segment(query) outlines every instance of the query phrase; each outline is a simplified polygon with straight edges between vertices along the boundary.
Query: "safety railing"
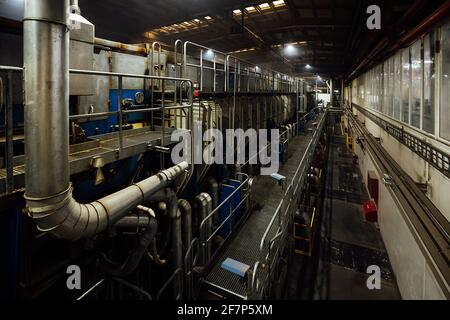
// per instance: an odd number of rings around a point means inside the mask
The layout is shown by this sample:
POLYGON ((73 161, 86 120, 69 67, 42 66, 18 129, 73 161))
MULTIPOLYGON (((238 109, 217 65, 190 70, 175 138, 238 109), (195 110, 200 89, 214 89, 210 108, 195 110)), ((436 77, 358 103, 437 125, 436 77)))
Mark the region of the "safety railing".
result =
POLYGON ((14 183, 14 135, 13 102, 13 73, 22 72, 22 68, 6 66, 0 66, 0 72, 6 72, 6 82, 0 75, 0 111, 3 111, 3 107, 4 105, 5 138, 4 142, 5 148, 4 163, 6 176, 5 183, 6 181, 5 190, 7 194, 14 192, 15 188, 14 183))
MULTIPOLYGON (((72 121, 83 119, 89 121, 105 117, 117 117, 118 127, 118 146, 117 151, 119 155, 123 152, 124 146, 123 120, 125 115, 138 113, 142 114, 160 111, 163 113, 168 110, 189 110, 189 117, 190 121, 187 129, 193 130, 193 83, 190 79, 145 75, 97 71, 70 69, 70 74, 86 75, 104 77, 113 77, 118 79, 118 109, 117 111, 71 115, 68 119, 72 121), (182 88, 186 86, 186 97, 178 96, 179 101, 174 101, 174 106, 166 107, 163 100, 161 105, 157 107, 143 108, 145 106, 137 106, 142 108, 128 110, 124 110, 123 101, 123 78, 140 79, 154 81, 160 81, 163 88, 166 81, 173 81, 179 83, 182 88)), ((5 121, 7 129, 6 140, 7 150, 6 154, 7 162, 7 174, 8 188, 11 189, 13 178, 13 166, 12 161, 13 153, 9 151, 12 147, 12 118, 12 92, 9 88, 8 93, 10 103, 8 102, 7 110, 11 110, 11 113, 5 121)), ((0 66, 0 71, 8 72, 8 78, 14 72, 22 72, 24 68, 7 66, 0 66)), ((161 126, 160 137, 161 144, 164 145, 166 137, 166 129, 163 122, 161 126)), ((193 172, 194 156, 192 152, 192 156, 189 177, 191 177, 193 172)), ((193 145, 195 140, 193 132, 191 133, 191 145, 193 145)))
POLYGON ((228 84, 229 82, 228 92, 241 93, 255 93, 270 92, 291 93, 295 93, 295 78, 289 76, 272 70, 262 68, 246 61, 230 55, 226 57, 227 74, 228 84))
POLYGON ((200 91, 218 92, 225 92, 227 89, 226 68, 226 54, 222 52, 188 41, 185 41, 183 47, 184 47, 183 64, 183 76, 188 77, 192 69, 199 72, 195 77, 198 82, 200 91), (193 48, 198 51, 198 56, 189 54, 188 52, 189 48, 193 48), (206 83, 212 83, 212 87, 207 87, 206 83), (193 63, 197 60, 199 64, 193 63), (210 81, 204 81, 207 80, 209 76, 210 81), (219 82, 218 79, 222 78, 219 82))
POLYGON ((246 173, 237 173, 236 175, 241 181, 240 185, 221 203, 207 216, 202 221, 200 225, 200 263, 204 266, 208 264, 216 255, 217 252, 224 246, 228 239, 232 234, 236 227, 236 224, 232 226, 228 236, 214 252, 210 252, 213 239, 222 229, 225 226, 234 218, 250 197, 250 191, 251 179, 246 173), (212 229, 213 219, 225 205, 230 204, 229 209, 229 213, 225 219, 213 230, 212 229), (242 193, 241 200, 238 204, 233 204, 235 197, 238 193, 242 193))
MULTIPOLYGON (((257 162, 258 157, 265 152, 267 153, 271 148, 272 145, 270 141, 267 145, 262 148, 256 153, 252 155, 249 155, 249 159, 244 163, 237 166, 236 171, 238 173, 242 172, 240 171, 246 166, 255 162, 257 162)), ((288 144, 291 139, 297 135, 296 132, 298 132, 298 123, 292 123, 292 129, 288 128, 281 133, 280 136, 280 143, 287 144, 288 144)))
POLYGON ((290 226, 292 225, 297 205, 297 199, 301 189, 304 184, 307 173, 322 132, 326 119, 327 114, 325 113, 317 127, 309 144, 305 153, 302 158, 291 182, 287 188, 260 242, 260 259, 255 264, 253 270, 254 273, 251 285, 253 289, 253 298, 262 298, 269 292, 274 274, 281 254, 286 244, 291 232, 290 226))

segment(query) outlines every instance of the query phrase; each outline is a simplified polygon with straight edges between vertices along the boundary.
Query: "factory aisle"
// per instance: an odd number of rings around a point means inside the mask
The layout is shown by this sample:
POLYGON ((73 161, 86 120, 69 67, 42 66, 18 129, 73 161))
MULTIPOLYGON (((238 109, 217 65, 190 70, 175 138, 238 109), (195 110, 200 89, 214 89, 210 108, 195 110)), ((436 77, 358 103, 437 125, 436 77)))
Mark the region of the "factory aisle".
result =
POLYGON ((353 155, 346 145, 340 124, 330 127, 332 134, 329 152, 328 169, 323 207, 321 217, 321 229, 318 230, 316 244, 312 258, 295 256, 291 275, 298 281, 292 281, 288 293, 288 299, 341 300, 370 300, 401 299, 395 279, 380 232, 376 225, 366 221, 362 211, 362 204, 370 198, 364 185, 359 167, 353 164, 353 155), (367 288, 367 280, 370 275, 366 273, 368 267, 373 265, 379 266, 382 272, 381 289, 372 291, 367 288))

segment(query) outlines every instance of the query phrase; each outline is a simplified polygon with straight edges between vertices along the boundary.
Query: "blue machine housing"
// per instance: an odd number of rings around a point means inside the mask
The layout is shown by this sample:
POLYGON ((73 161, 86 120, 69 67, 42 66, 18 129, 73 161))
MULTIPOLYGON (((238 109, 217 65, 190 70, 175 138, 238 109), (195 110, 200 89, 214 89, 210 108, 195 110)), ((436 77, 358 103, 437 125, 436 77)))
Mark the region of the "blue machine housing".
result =
MULTIPOLYGON (((224 226, 220 229, 219 234, 225 240, 231 233, 234 227, 239 221, 242 215, 240 203, 241 203, 242 197, 240 190, 234 194, 229 201, 225 202, 223 206, 219 210, 219 224, 221 224, 229 217, 231 213, 235 210, 233 215, 224 226)), ((221 185, 220 192, 220 203, 223 203, 227 198, 231 196, 233 192, 241 186, 241 182, 236 180, 227 180, 221 185)))
MULTIPOLYGON (((87 122, 88 123, 80 123, 81 127, 85 130, 87 137, 109 133, 115 131, 114 127, 118 125, 118 120, 117 116, 112 116, 107 119, 87 122)), ((118 111, 119 100, 118 97, 118 90, 110 90, 109 94, 109 98, 110 102, 109 112, 114 112, 118 111)), ((145 114, 127 114, 128 123, 134 123, 143 122, 145 119, 145 114)), ((139 92, 143 92, 143 90, 122 90, 122 99, 130 99, 135 102, 135 95, 139 92)))

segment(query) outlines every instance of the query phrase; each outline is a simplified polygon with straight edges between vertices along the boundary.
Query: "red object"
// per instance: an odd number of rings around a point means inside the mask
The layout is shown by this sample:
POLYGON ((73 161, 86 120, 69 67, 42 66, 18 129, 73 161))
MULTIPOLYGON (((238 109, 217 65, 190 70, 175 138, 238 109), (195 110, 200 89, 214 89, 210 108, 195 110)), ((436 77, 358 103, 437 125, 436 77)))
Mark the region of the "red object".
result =
POLYGON ((378 204, 379 198, 379 185, 377 176, 375 172, 373 171, 369 171, 368 174, 368 185, 369 193, 372 199, 374 199, 376 204, 378 204))
POLYGON ((194 97, 197 98, 199 97, 200 93, 200 91, 198 90, 194 90, 194 97))
POLYGON ((378 211, 377 206, 374 199, 372 199, 369 201, 364 203, 363 206, 363 211, 367 221, 372 222, 377 222, 378 220, 378 211))

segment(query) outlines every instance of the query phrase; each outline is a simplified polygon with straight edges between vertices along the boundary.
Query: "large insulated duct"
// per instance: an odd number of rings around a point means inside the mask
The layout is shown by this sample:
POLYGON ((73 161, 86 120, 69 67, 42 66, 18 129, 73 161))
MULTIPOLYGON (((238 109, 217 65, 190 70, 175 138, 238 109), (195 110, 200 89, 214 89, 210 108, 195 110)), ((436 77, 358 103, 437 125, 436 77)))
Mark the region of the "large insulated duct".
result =
POLYGON ((72 240, 90 237, 106 229, 115 223, 157 191, 171 183, 174 179, 188 168, 188 164, 184 162, 134 185, 92 203, 82 205, 73 199, 70 181, 69 156, 69 35, 67 24, 69 0, 25 0, 24 34, 24 69, 25 91, 25 154, 26 176, 26 196, 28 213, 35 221, 39 230, 50 233, 57 237, 72 240))
POLYGON ((185 294, 185 298, 189 300, 193 297, 193 276, 192 272, 193 266, 193 257, 194 253, 191 247, 192 239, 192 208, 190 204, 187 200, 181 199, 178 202, 178 206, 181 213, 182 219, 182 236, 184 249, 183 254, 185 258, 185 262, 184 269, 186 277, 185 294), (187 256, 189 249, 191 249, 188 258, 187 256))
MULTIPOLYGON (((183 250, 182 231, 181 214, 178 208, 178 200, 176 194, 173 190, 169 189, 165 189, 159 191, 151 196, 148 201, 157 202, 165 202, 167 206, 167 212, 170 219, 172 228, 171 233, 172 238, 171 241, 171 247, 172 265, 175 272, 183 267, 183 250)), ((182 287, 182 280, 179 275, 174 281, 173 292, 174 299, 177 299, 181 297, 182 287)))
POLYGON ((200 251, 200 262, 201 266, 205 266, 209 261, 211 254, 211 242, 206 240, 211 236, 212 230, 212 219, 208 219, 202 226, 202 222, 211 214, 212 210, 212 203, 213 201, 211 197, 208 193, 202 193, 195 198, 195 200, 198 218, 200 222, 200 242, 201 246, 200 251))
MULTIPOLYGON (((212 210, 214 210, 218 207, 219 203, 219 185, 217 181, 212 177, 209 177, 207 181, 208 183, 208 187, 210 191, 212 199, 212 210)), ((219 216, 218 211, 214 216, 213 218, 213 222, 214 226, 218 226, 219 224, 219 216)))

